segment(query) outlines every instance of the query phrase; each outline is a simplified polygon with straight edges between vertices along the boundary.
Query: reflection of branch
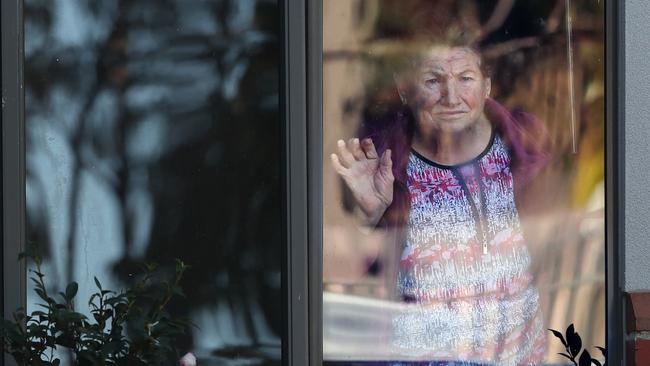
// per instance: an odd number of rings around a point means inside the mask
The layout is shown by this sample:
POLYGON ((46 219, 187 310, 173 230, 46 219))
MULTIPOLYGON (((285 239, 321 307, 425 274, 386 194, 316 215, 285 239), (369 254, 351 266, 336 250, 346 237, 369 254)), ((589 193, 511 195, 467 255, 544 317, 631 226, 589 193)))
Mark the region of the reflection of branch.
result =
MULTIPOLYGON (((81 153, 82 144, 86 125, 87 115, 90 111, 99 92, 100 88, 99 83, 95 81, 88 94, 88 96, 79 114, 77 123, 75 124, 76 130, 71 139, 72 158, 70 163, 72 174, 70 186, 70 198, 68 210, 69 218, 68 238, 66 247, 67 251, 66 283, 73 283, 74 270, 74 266, 76 259, 75 250, 76 234, 78 223, 78 218, 76 212, 78 209, 78 204, 80 193, 80 182, 82 166, 81 153)), ((68 352, 68 357, 72 358, 72 348, 68 352)))
POLYGON ((539 44, 541 40, 539 37, 524 37, 522 38, 514 39, 510 41, 500 43, 488 48, 483 51, 483 58, 490 59, 497 58, 504 55, 509 54, 520 49, 533 47, 539 44))
POLYGON ((499 0, 494 9, 490 17, 487 21, 483 26, 480 33, 479 40, 483 39, 492 32, 500 28, 503 24, 507 18, 511 11, 515 1, 513 0, 499 0))
POLYGON ((47 185, 40 175, 30 172, 28 167, 27 175, 30 178, 28 183, 31 187, 32 195, 35 197, 33 201, 40 202, 42 209, 29 210, 30 219, 26 221, 28 227, 27 232, 29 235, 27 238, 27 245, 39 247, 44 256, 51 256, 53 249, 51 239, 47 231, 47 223, 51 222, 49 215, 47 199, 47 185))
POLYGON ((113 29, 105 43, 99 50, 99 54, 96 63, 96 72, 95 79, 91 88, 87 93, 88 97, 85 102, 79 114, 78 120, 76 124, 76 130, 71 139, 71 146, 73 157, 71 163, 72 176, 70 186, 69 217, 69 229, 66 247, 68 256, 67 258, 66 279, 67 283, 73 282, 74 268, 76 259, 75 250, 75 245, 77 238, 78 219, 76 212, 79 208, 80 185, 81 173, 83 166, 82 151, 83 140, 85 136, 88 116, 100 91, 105 80, 111 81, 115 83, 121 81, 121 73, 110 74, 115 70, 105 63, 108 60, 113 60, 111 52, 114 52, 116 47, 120 47, 120 32, 121 28, 124 24, 122 20, 125 14, 124 9, 124 3, 120 2, 120 12, 118 18, 113 24, 113 29))
POLYGON ((553 33, 557 31, 562 21, 562 17, 564 13, 565 4, 564 6, 565 0, 557 0, 557 1, 547 20, 546 27, 546 33, 553 33))
POLYGON ((92 107, 100 89, 99 85, 96 81, 88 94, 88 97, 81 110, 76 125, 76 130, 71 139, 71 147, 73 157, 70 164, 71 165, 72 175, 70 186, 70 199, 68 208, 69 216, 69 223, 67 243, 66 247, 67 249, 66 283, 73 282, 74 266, 76 257, 75 252, 76 233, 78 224, 78 219, 76 214, 80 192, 80 180, 82 167, 81 158, 81 151, 82 143, 85 131, 87 115, 92 107))
MULTIPOLYGON (((116 172, 117 176, 115 193, 120 204, 120 210, 122 222, 122 236, 124 251, 123 259, 128 260, 131 253, 134 222, 133 213, 129 208, 128 202, 130 173, 132 168, 127 157, 126 145, 127 133, 132 121, 132 116, 126 113, 126 105, 125 90, 130 81, 131 74, 129 75, 124 64, 117 63, 113 65, 108 65, 109 69, 107 74, 112 75, 116 74, 123 76, 113 81, 118 94, 117 98, 118 102, 117 122, 115 134, 116 154, 120 162, 116 172)), ((116 55, 118 60, 126 57, 129 27, 122 22, 127 18, 127 13, 129 9, 129 2, 123 0, 119 2, 119 12, 120 16, 114 30, 112 40, 109 44, 107 51, 116 55)))
MULTIPOLYGON (((340 50, 331 50, 323 52, 323 60, 325 61, 334 60, 338 60, 361 59, 367 56, 364 51, 358 49, 354 49, 346 50, 342 49, 340 50)), ((366 57, 369 58, 371 57, 366 57)))
MULTIPOLYGON (((335 60, 370 59, 380 59, 390 54, 395 54, 400 50, 408 48, 408 44, 404 44, 404 41, 390 43, 385 42, 368 45, 362 49, 347 49, 333 50, 324 52, 323 57, 324 61, 335 60)), ((483 57, 488 58, 496 58, 523 48, 527 48, 534 47, 541 43, 542 37, 523 37, 500 43, 487 48, 483 52, 483 57)))

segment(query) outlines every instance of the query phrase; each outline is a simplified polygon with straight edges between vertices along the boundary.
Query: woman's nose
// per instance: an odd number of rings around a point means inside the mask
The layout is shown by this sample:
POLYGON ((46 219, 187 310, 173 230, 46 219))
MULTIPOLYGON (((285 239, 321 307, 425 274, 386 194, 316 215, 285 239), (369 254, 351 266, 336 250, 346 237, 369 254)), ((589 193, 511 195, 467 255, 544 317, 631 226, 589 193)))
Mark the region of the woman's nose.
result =
POLYGON ((444 105, 453 106, 460 104, 460 100, 457 85, 453 80, 449 80, 444 83, 442 90, 442 102, 444 105))

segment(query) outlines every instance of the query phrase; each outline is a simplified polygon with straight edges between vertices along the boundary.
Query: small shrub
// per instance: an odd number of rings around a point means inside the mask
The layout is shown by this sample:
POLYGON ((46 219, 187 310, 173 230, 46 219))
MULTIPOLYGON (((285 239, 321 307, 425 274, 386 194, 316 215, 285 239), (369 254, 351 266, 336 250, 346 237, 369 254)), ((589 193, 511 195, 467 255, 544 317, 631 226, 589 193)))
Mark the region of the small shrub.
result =
POLYGON ((37 255, 21 254, 21 258, 31 258, 35 264, 35 270, 30 270, 35 292, 42 302, 36 304, 37 309, 28 314, 21 308, 14 312, 12 320, 3 319, 0 329, 5 352, 11 355, 19 365, 29 366, 46 365, 59 366, 61 362, 57 355, 65 353, 71 354, 73 365, 161 365, 174 364, 180 355, 175 347, 177 338, 185 333, 191 324, 186 319, 172 316, 167 310, 170 300, 177 296, 184 296, 179 284, 188 266, 176 259, 174 274, 169 281, 154 264, 144 265, 142 272, 128 288, 118 293, 104 288, 99 280, 95 277, 96 292, 91 295, 87 303, 92 319, 75 310, 75 299, 78 289, 76 281, 68 284, 65 290, 55 295, 49 293, 45 284, 45 276, 41 270, 42 261, 37 255))

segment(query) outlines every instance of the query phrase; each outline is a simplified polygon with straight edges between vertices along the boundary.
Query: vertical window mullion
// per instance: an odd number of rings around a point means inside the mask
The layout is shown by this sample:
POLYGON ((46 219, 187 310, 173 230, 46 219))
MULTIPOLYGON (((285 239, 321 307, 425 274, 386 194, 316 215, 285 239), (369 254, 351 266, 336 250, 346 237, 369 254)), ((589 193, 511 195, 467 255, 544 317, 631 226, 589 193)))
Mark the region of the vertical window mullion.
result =
POLYGON ((306 47, 306 37, 305 2, 301 0, 285 0, 283 19, 285 47, 284 46, 285 58, 283 64, 284 99, 285 105, 284 117, 285 129, 285 185, 286 195, 285 210, 287 217, 287 223, 285 236, 287 245, 286 262, 287 273, 285 280, 287 297, 285 310, 287 315, 286 334, 286 345, 283 352, 286 356, 287 365, 300 366, 309 364, 309 328, 310 324, 308 278, 309 269, 308 252, 308 230, 307 127, 306 120, 307 116, 306 47))
MULTIPOLYGON (((2 253, 3 307, 3 317, 11 319, 13 311, 20 307, 25 307, 25 284, 26 274, 23 262, 17 262, 18 254, 24 250, 25 238, 25 197, 24 130, 23 48, 23 13, 22 0, 2 0, 1 5, 1 17, 2 91, 2 170, 3 174, 2 193, 2 231, 3 249, 2 253)), ((13 359, 8 355, 3 355, 3 365, 15 365, 13 359)))
POLYGON ((322 58, 323 42, 323 30, 322 26, 323 12, 322 0, 314 0, 308 2, 306 18, 307 22, 307 127, 308 154, 309 188, 309 292, 309 333, 310 365, 321 365, 323 361, 323 313, 322 309, 323 299, 323 158, 323 91, 323 84, 322 80, 323 70, 322 58))
POLYGON ((625 225, 624 208, 625 203, 624 180, 624 104, 624 52, 625 48, 623 28, 624 12, 624 2, 606 1, 605 6, 605 27, 606 67, 605 71, 606 87, 606 196, 606 283, 605 290, 607 295, 606 302, 606 339, 608 352, 606 361, 610 364, 618 364, 625 361, 624 335, 626 334, 624 327, 625 315, 623 311, 623 268, 625 235, 624 230, 625 225))

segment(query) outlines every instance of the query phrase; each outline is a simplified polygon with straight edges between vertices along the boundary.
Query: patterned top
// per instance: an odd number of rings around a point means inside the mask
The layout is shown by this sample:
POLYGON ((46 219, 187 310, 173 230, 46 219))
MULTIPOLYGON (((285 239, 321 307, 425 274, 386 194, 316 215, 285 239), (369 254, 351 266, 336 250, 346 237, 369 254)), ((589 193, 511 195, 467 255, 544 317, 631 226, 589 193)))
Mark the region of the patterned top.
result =
POLYGON ((394 345, 403 353, 422 359, 448 359, 495 363, 501 365, 535 364, 541 361, 545 345, 538 292, 532 285, 532 279, 529 273, 530 257, 523 238, 515 202, 509 152, 499 136, 494 133, 488 146, 477 158, 459 165, 447 166, 431 162, 413 150, 407 166, 407 180, 411 206, 409 216, 405 248, 401 257, 398 289, 405 301, 413 303, 412 309, 396 317, 393 322, 394 345))

